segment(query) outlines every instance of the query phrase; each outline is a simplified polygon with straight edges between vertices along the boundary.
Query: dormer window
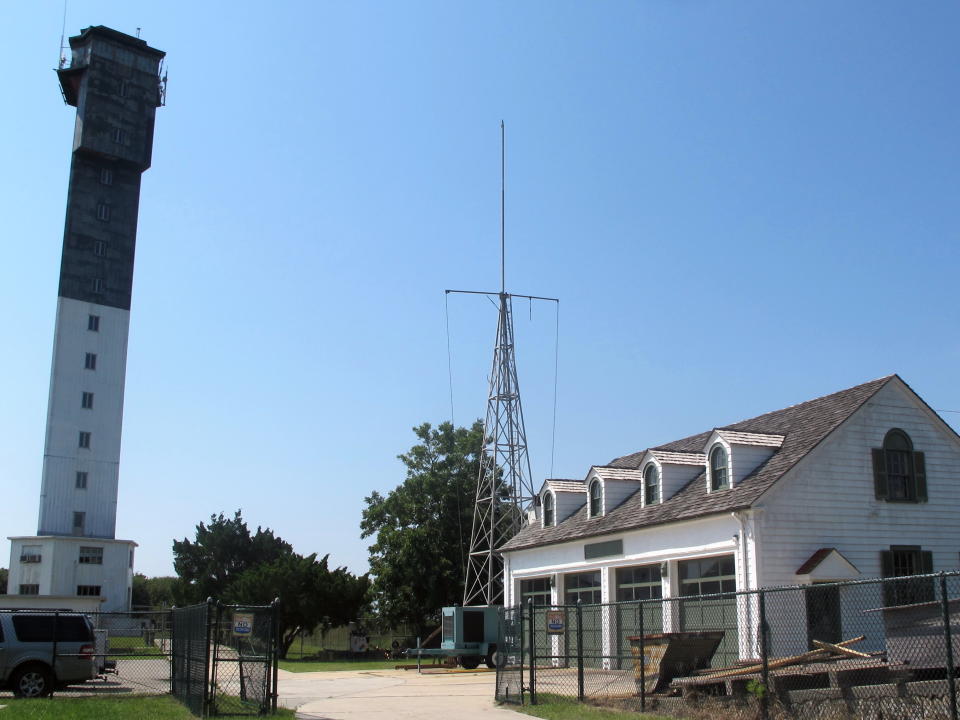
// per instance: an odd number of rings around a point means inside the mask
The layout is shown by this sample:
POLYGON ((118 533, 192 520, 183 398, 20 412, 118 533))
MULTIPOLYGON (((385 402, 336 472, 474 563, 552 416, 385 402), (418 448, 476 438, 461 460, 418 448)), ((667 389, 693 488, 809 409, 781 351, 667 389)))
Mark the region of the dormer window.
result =
POLYGON ((548 492, 544 494, 542 502, 543 514, 543 527, 549 527, 555 525, 555 511, 553 494, 548 492))
POLYGON ((728 460, 728 455, 725 448, 721 445, 716 445, 710 454, 711 490, 717 490, 729 487, 728 460))
POLYGON ((659 473, 655 464, 649 463, 644 472, 644 489, 645 505, 655 504, 659 502, 659 473))
POLYGON ((595 480, 591 482, 589 489, 589 517, 599 517, 602 513, 602 490, 600 480, 595 480))

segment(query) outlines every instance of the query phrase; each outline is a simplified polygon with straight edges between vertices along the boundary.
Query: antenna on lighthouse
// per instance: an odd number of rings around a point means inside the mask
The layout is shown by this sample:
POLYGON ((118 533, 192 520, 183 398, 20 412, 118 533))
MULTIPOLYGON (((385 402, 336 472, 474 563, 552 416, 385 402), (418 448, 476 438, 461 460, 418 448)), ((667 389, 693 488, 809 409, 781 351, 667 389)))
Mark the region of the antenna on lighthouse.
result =
POLYGON ((503 603, 503 561, 496 549, 520 531, 525 518, 525 511, 535 503, 537 495, 533 486, 515 358, 512 299, 516 297, 531 300, 541 300, 558 303, 559 299, 506 292, 505 277, 505 126, 501 120, 501 192, 500 271, 501 287, 499 293, 446 289, 446 293, 479 294, 498 298, 498 321, 489 386, 480 467, 477 482, 470 547, 467 560, 463 605, 494 605, 503 603))

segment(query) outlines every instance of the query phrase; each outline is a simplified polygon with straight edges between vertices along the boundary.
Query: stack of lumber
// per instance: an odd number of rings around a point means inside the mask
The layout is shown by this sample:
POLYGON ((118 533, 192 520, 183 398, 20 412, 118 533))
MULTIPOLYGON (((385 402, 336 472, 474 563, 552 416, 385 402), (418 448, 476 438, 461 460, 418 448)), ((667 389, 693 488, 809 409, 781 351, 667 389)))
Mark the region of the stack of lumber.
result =
MULTIPOLYGON (((812 641, 817 649, 809 651, 793 656, 769 660, 767 664, 767 670, 774 670, 785 667, 815 662, 821 662, 838 658, 874 658, 870 654, 857 651, 847 646, 863 641, 866 637, 861 635, 835 644, 817 640, 812 641)), ((763 671, 763 665, 760 661, 752 664, 699 671, 696 675, 702 680, 716 680, 736 677, 743 675, 752 675, 763 671)))

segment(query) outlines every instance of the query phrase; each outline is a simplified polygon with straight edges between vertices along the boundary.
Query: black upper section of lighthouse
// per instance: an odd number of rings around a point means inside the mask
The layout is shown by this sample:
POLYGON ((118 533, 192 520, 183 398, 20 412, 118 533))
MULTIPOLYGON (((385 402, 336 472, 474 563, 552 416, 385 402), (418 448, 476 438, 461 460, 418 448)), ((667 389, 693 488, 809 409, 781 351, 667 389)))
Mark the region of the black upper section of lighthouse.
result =
POLYGON ((145 41, 102 26, 89 27, 70 39, 72 58, 69 67, 57 70, 65 102, 77 108, 67 205, 59 290, 59 296, 130 310, 141 175, 151 164, 155 111, 162 103, 162 90, 159 72, 164 53, 148 46, 145 41))

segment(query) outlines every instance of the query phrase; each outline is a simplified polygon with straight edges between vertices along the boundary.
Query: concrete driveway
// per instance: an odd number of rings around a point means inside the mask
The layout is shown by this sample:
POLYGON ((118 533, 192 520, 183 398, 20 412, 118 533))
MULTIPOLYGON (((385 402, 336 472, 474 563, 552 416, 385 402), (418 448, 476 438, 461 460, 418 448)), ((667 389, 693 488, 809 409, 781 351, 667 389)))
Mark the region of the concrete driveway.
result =
POLYGON ((497 707, 493 702, 495 673, 480 673, 418 674, 414 671, 390 670, 334 672, 294 673, 280 670, 278 681, 279 705, 297 710, 297 717, 306 720, 350 720, 406 718, 422 720, 519 720, 523 716, 515 712, 497 707))

